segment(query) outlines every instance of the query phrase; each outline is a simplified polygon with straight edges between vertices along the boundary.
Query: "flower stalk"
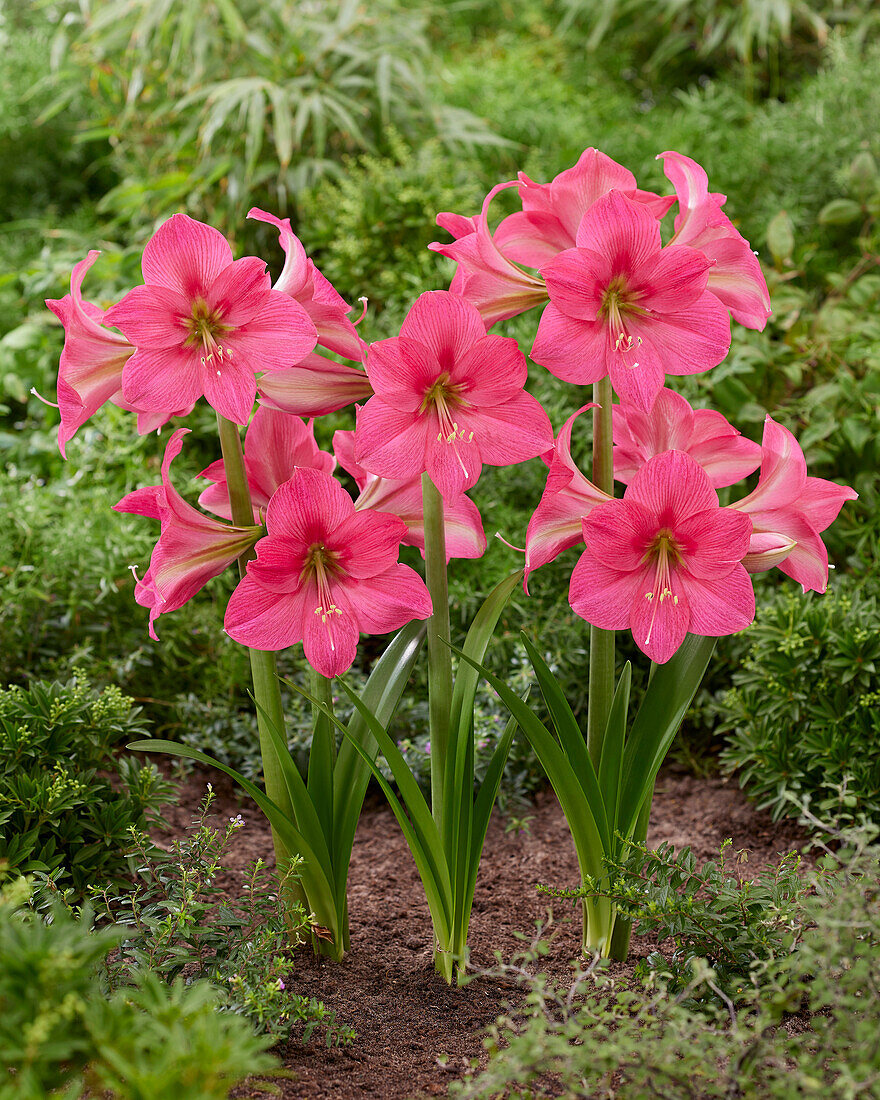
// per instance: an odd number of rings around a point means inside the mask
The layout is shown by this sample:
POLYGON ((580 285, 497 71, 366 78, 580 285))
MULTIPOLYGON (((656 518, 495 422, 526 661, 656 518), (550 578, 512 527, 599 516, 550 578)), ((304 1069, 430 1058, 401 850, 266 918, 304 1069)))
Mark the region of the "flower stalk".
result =
MULTIPOLYGON (((615 632, 590 626, 589 697, 587 739, 588 751, 595 767, 598 771, 607 723, 614 691, 615 643, 615 632)), ((614 495, 612 434, 612 385, 608 376, 594 383, 593 390, 595 406, 593 410, 593 446, 592 479, 595 486, 610 497, 614 495)))
MULTIPOLYGON (((270 724, 283 733, 285 729, 284 715, 276 666, 275 653, 248 648, 256 707, 264 781, 267 795, 290 818, 295 819, 295 813, 283 775, 283 769, 269 732, 270 724)), ((253 524, 253 511, 238 426, 218 413, 217 423, 228 488, 233 524, 245 526, 253 524)), ((289 849, 273 827, 272 834, 279 879, 291 905, 300 903, 309 909, 304 890, 284 872, 296 854, 289 849)), ((248 561, 256 557, 252 547, 238 559, 239 573, 244 578, 248 561)), ((328 945, 314 937, 315 950, 324 951, 328 945)))
POLYGON ((428 650, 429 723, 431 754, 431 778, 432 814, 442 836, 443 820, 445 762, 449 748, 449 717, 451 712, 453 687, 450 643, 450 624, 443 498, 428 474, 422 473, 422 486, 425 542, 425 565, 426 583, 432 602, 433 612, 428 621, 427 646, 428 650))

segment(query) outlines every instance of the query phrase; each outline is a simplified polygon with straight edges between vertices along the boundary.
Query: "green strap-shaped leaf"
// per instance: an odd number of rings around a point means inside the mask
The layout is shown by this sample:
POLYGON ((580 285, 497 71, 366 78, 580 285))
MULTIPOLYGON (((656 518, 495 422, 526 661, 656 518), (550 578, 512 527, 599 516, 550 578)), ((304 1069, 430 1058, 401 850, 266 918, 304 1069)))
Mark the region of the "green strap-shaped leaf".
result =
POLYGON ((293 814, 293 823, 308 838, 310 845, 317 853, 321 863, 332 878, 332 867, 328 839, 310 794, 296 765, 291 756, 285 736, 279 730, 266 709, 249 693, 269 735, 279 764, 293 814))
MULTIPOLYGON (((473 786, 474 780, 473 747, 473 723, 474 701, 479 678, 477 669, 465 664, 459 667, 454 684, 450 717, 450 741, 443 787, 446 803, 442 815, 444 826, 444 847, 454 865, 454 895, 460 903, 465 898, 470 872, 471 835, 473 824, 473 786)), ((522 570, 517 570, 498 584, 484 601, 474 618, 463 646, 463 653, 473 660, 482 661, 495 630, 499 618, 511 595, 522 579, 522 570)))
POLYGON ((593 812, 605 846, 608 851, 613 834, 607 822, 607 812, 595 768, 590 757, 584 738, 563 693, 551 671, 533 643, 523 633, 522 638, 544 698, 558 734, 562 750, 589 803, 594 807, 593 812))
POLYGON ((134 741, 126 747, 131 751, 161 752, 193 760, 218 769, 234 779, 256 803, 284 844, 290 854, 300 854, 304 860, 298 872, 310 904, 319 922, 331 931, 334 942, 338 942, 340 931, 338 924, 336 900, 329 864, 324 864, 307 837, 298 829, 286 814, 254 784, 238 772, 206 754, 180 743, 159 739, 134 741))
MULTIPOLYGON (((375 759, 378 746, 362 716, 356 711, 348 723, 346 736, 340 746, 334 772, 334 826, 332 842, 333 861, 338 890, 345 890, 353 842, 371 770, 362 753, 356 750, 359 745, 371 760, 375 759)), ((398 631, 372 670, 362 694, 363 702, 384 729, 388 727, 411 674, 426 634, 426 623, 415 620, 398 631)))
POLYGON ((499 695, 508 708, 532 746, 556 793, 573 837, 582 873, 599 876, 603 871, 602 854, 610 851, 606 817, 597 781, 591 796, 582 786, 563 750, 550 732, 525 703, 502 681, 484 667, 453 647, 462 659, 477 668, 499 695))
POLYGON ((704 675, 717 639, 688 634, 680 647, 666 664, 657 666, 628 736, 624 752, 618 820, 618 830, 625 836, 629 836, 635 826, 640 809, 704 675))
MULTIPOLYGON (((438 830, 422 793, 398 747, 358 696, 343 680, 339 678, 338 683, 348 696, 363 719, 387 761, 409 815, 409 823, 404 833, 420 871, 430 905, 440 905, 446 929, 452 924, 452 901, 449 871, 438 830)), ((370 755, 356 742, 352 743, 387 796, 390 788, 370 755)), ((325 711, 332 722, 349 739, 349 731, 333 713, 325 711)), ((324 706, 320 702, 303 689, 292 684, 291 686, 315 705, 324 706)), ((398 816, 398 811, 392 803, 392 809, 398 816)))
MULTIPOLYGON (((512 741, 518 724, 515 718, 511 716, 492 755, 474 804, 472 833, 468 865, 468 878, 462 905, 462 912, 469 914, 472 905, 478 871, 492 810, 495 803, 512 741)), ((528 690, 523 697, 523 703, 528 695, 528 690)))
POLYGON ((612 702, 602 746, 599 771, 599 784, 608 819, 610 833, 613 845, 615 841, 619 809, 621 777, 631 683, 631 662, 626 662, 618 682, 612 702))

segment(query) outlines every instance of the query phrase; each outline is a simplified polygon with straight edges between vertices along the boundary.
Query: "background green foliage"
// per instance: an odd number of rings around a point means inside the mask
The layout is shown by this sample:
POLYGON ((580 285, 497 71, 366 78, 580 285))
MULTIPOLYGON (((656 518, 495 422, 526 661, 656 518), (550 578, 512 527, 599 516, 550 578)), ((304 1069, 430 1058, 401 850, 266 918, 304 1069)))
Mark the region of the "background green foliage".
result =
MULTIPOLYGON (((473 1100, 530 1100, 559 1095, 624 1096, 629 1100, 722 1100, 734 1096, 786 1100, 821 1095, 877 1097, 880 1078, 880 1051, 877 1047, 880 925, 878 903, 878 847, 870 841, 876 830, 848 835, 836 855, 828 855, 819 871, 800 885, 791 877, 790 856, 751 886, 739 885, 710 865, 697 870, 706 891, 705 908, 688 893, 692 879, 685 853, 660 852, 642 886, 644 908, 653 909, 652 927, 706 946, 729 935, 732 909, 752 901, 752 917, 737 929, 738 942, 763 960, 742 988, 730 987, 732 972, 719 972, 695 954, 686 968, 653 967, 646 990, 629 989, 610 980, 596 961, 570 984, 553 982, 538 970, 545 946, 538 942, 525 956, 492 972, 522 986, 519 1007, 500 1019, 487 1036, 488 1066, 451 1090, 451 1096, 473 1100)), ((639 853, 624 878, 631 883, 645 859, 639 853)))
POLYGON ((117 881, 127 871, 132 829, 159 823, 158 809, 173 798, 175 786, 163 779, 155 765, 130 756, 115 756, 113 751, 120 741, 144 734, 138 709, 112 685, 99 693, 76 681, 66 685, 33 681, 26 690, 17 686, 0 693, 0 881, 37 871, 71 887, 75 896, 82 896, 91 883, 117 881))

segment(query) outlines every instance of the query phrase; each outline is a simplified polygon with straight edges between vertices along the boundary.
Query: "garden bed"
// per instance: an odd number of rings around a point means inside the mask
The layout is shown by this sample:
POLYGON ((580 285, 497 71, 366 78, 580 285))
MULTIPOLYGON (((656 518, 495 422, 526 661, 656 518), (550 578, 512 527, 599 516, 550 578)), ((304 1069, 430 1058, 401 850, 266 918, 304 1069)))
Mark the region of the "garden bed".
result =
MULTIPOLYGON (((462 990, 448 988, 432 967, 430 918, 413 861, 389 809, 377 798, 367 801, 355 842, 349 886, 352 950, 341 966, 303 951, 291 981, 297 992, 322 1000, 357 1036, 349 1046, 327 1049, 318 1033, 305 1045, 294 1038, 276 1051, 296 1077, 278 1083, 286 1100, 397 1098, 445 1094, 448 1087, 482 1051, 481 1035, 517 991, 499 979, 479 977, 462 990)), ((476 968, 492 967, 496 950, 506 961, 534 937, 536 923, 547 920, 550 899, 534 890, 535 882, 571 887, 579 881, 574 849, 556 799, 547 791, 538 798, 523 830, 508 830, 497 814, 491 824, 477 886, 470 934, 471 960, 476 968)), ((734 783, 715 778, 702 779, 667 768, 658 781, 648 841, 652 847, 666 841, 678 847, 690 844, 698 860, 713 858, 726 838, 750 855, 740 867, 744 875, 803 843, 804 833, 790 821, 775 822, 748 803, 734 783)), ((196 813, 210 779, 218 796, 213 808, 219 821, 242 812, 246 822, 225 862, 235 874, 251 860, 272 852, 268 826, 254 809, 243 809, 225 778, 197 771, 185 784, 179 804, 166 812, 173 831, 162 843, 181 835, 196 813)), ((548 933, 554 936, 543 969, 564 979, 577 952, 581 915, 566 902, 557 899, 548 933)), ((611 973, 629 979, 635 963, 658 946, 648 938, 634 938, 630 962, 612 965, 611 973)), ((236 896, 242 883, 231 878, 223 885, 236 896)), ((259 1094, 245 1086, 231 1094, 240 1098, 259 1094)))

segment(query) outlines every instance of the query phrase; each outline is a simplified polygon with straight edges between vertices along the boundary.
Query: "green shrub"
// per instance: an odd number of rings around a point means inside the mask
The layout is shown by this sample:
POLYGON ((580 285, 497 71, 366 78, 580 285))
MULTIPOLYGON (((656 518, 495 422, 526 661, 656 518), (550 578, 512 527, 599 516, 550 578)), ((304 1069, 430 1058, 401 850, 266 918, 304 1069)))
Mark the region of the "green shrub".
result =
POLYGON ((326 175, 339 175, 340 158, 355 151, 382 151, 384 128, 390 123, 410 137, 437 134, 453 148, 470 147, 492 138, 470 111, 449 109, 435 97, 423 15, 392 0, 378 0, 367 7, 352 0, 338 5, 300 5, 287 0, 161 0, 91 0, 81 6, 78 26, 68 18, 55 43, 62 64, 51 80, 61 91, 50 110, 58 110, 87 87, 94 101, 94 124, 112 138, 112 162, 122 182, 105 197, 103 208, 123 222, 139 224, 170 213, 183 204, 207 214, 212 223, 233 230, 259 192, 264 202, 283 210, 294 195, 326 175))
POLYGON ((61 1087, 69 1100, 83 1095, 84 1080, 92 1092, 110 1088, 119 1100, 143 1100, 171 1096, 195 1100, 224 1099, 232 1086, 251 1074, 263 1074, 275 1068, 277 1061, 264 1053, 271 1040, 254 1034, 247 1023, 231 1014, 218 1014, 219 996, 208 982, 167 985, 147 970, 128 985, 105 998, 98 967, 121 938, 121 929, 91 930, 91 911, 87 906, 77 918, 55 901, 48 921, 28 906, 32 887, 22 878, 0 889, 0 1100, 43 1100, 52 1089, 61 1087))
POLYGON ((761 868, 755 877, 739 877, 731 864, 748 862, 748 851, 732 852, 730 839, 721 846, 720 858, 698 865, 689 846, 677 851, 667 842, 655 850, 633 843, 621 862, 606 862, 607 878, 586 880, 583 886, 570 890, 539 887, 551 896, 572 898, 605 897, 616 904, 618 915, 633 922, 635 935, 651 935, 659 943, 672 940, 672 951, 662 947, 637 964, 636 977, 663 981, 676 996, 690 987, 693 977, 693 960, 703 960, 713 969, 715 990, 708 984, 700 992, 710 1000, 689 1002, 687 1007, 716 1006, 724 996, 736 1004, 750 999, 765 980, 769 965, 795 951, 804 934, 803 911, 808 889, 797 853, 788 853, 778 863, 761 868))
MULTIPOLYGON (((485 1042, 490 1057, 483 1071, 450 1089, 453 1096, 473 1100, 534 1100, 554 1096, 624 1097, 628 1100, 728 1100, 732 1097, 793 1100, 807 1096, 880 1097, 880 1048, 875 1040, 880 1022, 880 908, 878 904, 878 849, 865 834, 853 836, 811 881, 815 897, 802 890, 791 925, 798 946, 764 969, 751 997, 737 1008, 718 983, 716 971, 694 956, 686 986, 660 981, 651 989, 629 989, 615 982, 596 960, 578 973, 572 984, 555 982, 535 971, 547 946, 539 943, 510 965, 496 967, 491 973, 521 986, 520 1007, 499 1018, 485 1042), (724 1006, 711 1008, 713 998, 724 1006)), ((704 912, 707 932, 722 938, 729 918, 729 906, 721 905, 717 922, 711 905, 704 912)), ((661 907, 674 908, 654 883, 646 897, 661 907)))
POLYGON ((170 984, 183 976, 188 982, 204 978, 218 988, 222 1009, 247 1017, 256 1032, 272 1036, 273 1041, 288 1038, 293 1029, 305 1042, 316 1028, 323 1028, 328 1046, 350 1042, 353 1033, 319 1002, 297 994, 290 983, 294 951, 311 937, 313 923, 297 897, 296 865, 290 868, 280 890, 290 895, 287 904, 280 899, 278 879, 259 860, 247 869, 241 897, 225 901, 216 880, 229 872, 223 862, 244 822, 240 814, 220 829, 206 823, 214 795, 210 791, 184 841, 177 841, 167 856, 150 849, 143 836, 134 840, 138 864, 135 885, 122 890, 94 889, 89 893, 100 918, 124 936, 117 952, 103 963, 110 989, 131 982, 136 975, 150 974, 170 984))
POLYGON ((733 672, 733 687, 718 706, 719 731, 729 731, 721 762, 728 772, 736 771, 747 794, 777 818, 785 814, 797 816, 800 802, 807 801, 815 814, 837 823, 880 818, 880 759, 876 752, 880 726, 880 694, 876 691, 880 662, 880 604, 875 594, 842 575, 824 597, 785 590, 765 608, 745 636, 748 646, 742 665, 733 672))
POLYGON ((126 871, 131 827, 141 829, 158 821, 158 809, 170 800, 175 787, 163 779, 154 764, 144 764, 130 756, 114 757, 113 748, 122 740, 143 735, 146 731, 132 702, 112 686, 99 693, 88 688, 81 680, 66 684, 34 682, 26 690, 17 686, 0 693, 0 871, 3 877, 35 872, 49 874, 81 895, 89 884, 116 880, 126 871))

